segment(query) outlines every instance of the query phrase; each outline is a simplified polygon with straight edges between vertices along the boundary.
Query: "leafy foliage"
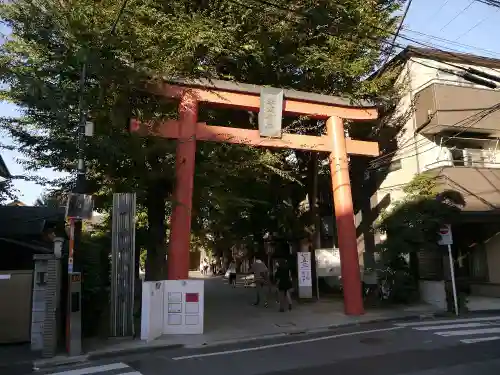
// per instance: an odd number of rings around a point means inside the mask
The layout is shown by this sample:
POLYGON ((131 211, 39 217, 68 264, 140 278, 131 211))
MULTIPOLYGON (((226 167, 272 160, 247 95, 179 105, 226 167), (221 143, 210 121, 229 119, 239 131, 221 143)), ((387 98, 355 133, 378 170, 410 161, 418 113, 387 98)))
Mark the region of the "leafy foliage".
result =
POLYGON ((437 250, 438 246, 439 230, 444 224, 453 224, 458 216, 460 209, 465 203, 463 196, 459 192, 447 190, 438 194, 438 185, 435 177, 424 174, 416 175, 405 187, 404 192, 408 195, 383 212, 375 228, 387 236, 385 240, 379 245, 379 249, 389 257, 397 256, 403 254, 415 253, 422 250, 437 250))
POLYGON ((13 186, 11 179, 7 179, 3 181, 0 181, 0 204, 3 204, 7 202, 5 201, 10 201, 15 199, 16 197, 16 191, 13 186))

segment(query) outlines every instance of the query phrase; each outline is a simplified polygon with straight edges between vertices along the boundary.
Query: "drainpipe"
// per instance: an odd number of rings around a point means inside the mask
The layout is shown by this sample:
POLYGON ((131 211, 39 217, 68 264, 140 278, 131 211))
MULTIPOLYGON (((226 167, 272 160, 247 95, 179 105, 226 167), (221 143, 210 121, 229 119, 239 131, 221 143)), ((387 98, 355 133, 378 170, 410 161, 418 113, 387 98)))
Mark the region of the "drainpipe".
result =
MULTIPOLYGON (((419 262, 417 254, 414 252, 410 252, 409 265, 410 269, 410 273, 413 279, 414 284, 418 289, 420 276, 419 267, 419 262)), ((417 138, 418 132, 415 111, 412 107, 413 138, 415 153, 417 173, 418 175, 420 172, 419 153, 418 142, 417 144, 418 136, 417 138)), ((412 106, 414 105, 414 94, 412 86, 412 80, 410 68, 410 65, 412 62, 410 58, 407 65, 407 73, 410 80, 409 84, 410 102, 412 106)))
MULTIPOLYGON (((421 172, 419 160, 419 150, 417 140, 418 142, 418 132, 417 128, 415 112, 414 108, 412 108, 413 138, 415 153, 417 172, 418 175, 421 172)), ((411 73, 410 68, 410 64, 412 63, 411 58, 408 62, 407 67, 407 73, 410 80, 409 85, 410 101, 410 105, 414 106, 414 95, 412 87, 411 73)))

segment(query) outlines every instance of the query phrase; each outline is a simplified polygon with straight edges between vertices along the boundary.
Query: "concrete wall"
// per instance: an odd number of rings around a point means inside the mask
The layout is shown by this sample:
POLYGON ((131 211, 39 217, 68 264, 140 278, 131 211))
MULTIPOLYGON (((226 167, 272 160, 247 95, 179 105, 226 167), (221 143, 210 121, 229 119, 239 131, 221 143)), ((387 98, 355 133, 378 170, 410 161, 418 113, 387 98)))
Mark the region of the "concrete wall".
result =
POLYGON ((445 281, 435 281, 419 280, 419 288, 421 299, 425 302, 439 309, 447 310, 447 306, 445 286, 445 281))
POLYGON ((33 276, 33 271, 0 271, 0 299, 2 307, 0 310, 0 344, 8 344, 30 342, 31 295, 33 276))

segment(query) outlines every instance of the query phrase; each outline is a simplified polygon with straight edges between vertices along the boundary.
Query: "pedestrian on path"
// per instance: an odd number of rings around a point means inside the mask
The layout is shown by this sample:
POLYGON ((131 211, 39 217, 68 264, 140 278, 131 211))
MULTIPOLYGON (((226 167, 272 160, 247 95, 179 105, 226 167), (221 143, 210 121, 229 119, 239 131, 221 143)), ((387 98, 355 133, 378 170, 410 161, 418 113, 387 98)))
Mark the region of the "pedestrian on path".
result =
POLYGON ((279 311, 284 313, 285 309, 285 305, 288 305, 288 310, 292 311, 292 302, 290 292, 292 285, 291 273, 286 260, 281 260, 275 275, 277 285, 280 297, 280 307, 279 311))
POLYGON ((229 265, 228 270, 229 274, 228 279, 229 285, 231 285, 234 289, 236 286, 236 282, 237 274, 236 263, 233 259, 229 265))
POLYGON ((205 258, 203 262, 203 273, 204 275, 208 275, 208 271, 209 265, 208 260, 205 258))
POLYGON ((270 297, 275 299, 276 303, 278 304, 280 303, 278 285, 277 287, 276 273, 278 269, 279 263, 278 261, 275 261, 269 273, 270 274, 269 279, 269 290, 268 292, 270 297))
POLYGON ((265 293, 265 288, 269 283, 269 272, 267 267, 264 262, 256 257, 254 262, 251 268, 251 272, 254 274, 254 278, 256 290, 256 301, 253 305, 259 305, 261 299, 261 295, 265 296, 264 297, 264 306, 268 308, 267 293, 265 293))

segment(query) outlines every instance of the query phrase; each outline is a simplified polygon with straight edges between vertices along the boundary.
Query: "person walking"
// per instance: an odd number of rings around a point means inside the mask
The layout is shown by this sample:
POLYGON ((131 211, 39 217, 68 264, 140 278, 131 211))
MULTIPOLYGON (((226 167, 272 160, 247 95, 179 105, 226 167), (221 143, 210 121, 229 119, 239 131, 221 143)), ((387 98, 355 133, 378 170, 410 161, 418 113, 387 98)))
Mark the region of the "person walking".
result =
POLYGON ((232 260, 228 268, 229 275, 228 276, 228 283, 234 288, 236 287, 237 269, 235 260, 232 260))
POLYGON ((286 260, 282 260, 279 264, 275 275, 277 288, 279 293, 280 298, 280 307, 279 311, 284 313, 285 309, 285 304, 289 305, 288 306, 288 310, 291 311, 292 309, 292 302, 290 292, 292 285, 291 273, 286 260))
POLYGON ((264 306, 268 308, 267 293, 265 293, 265 287, 269 282, 268 268, 261 259, 255 258, 255 260, 251 267, 251 271, 254 275, 255 286, 256 290, 256 301, 254 304, 255 306, 259 305, 261 299, 261 295, 264 294, 264 306))

